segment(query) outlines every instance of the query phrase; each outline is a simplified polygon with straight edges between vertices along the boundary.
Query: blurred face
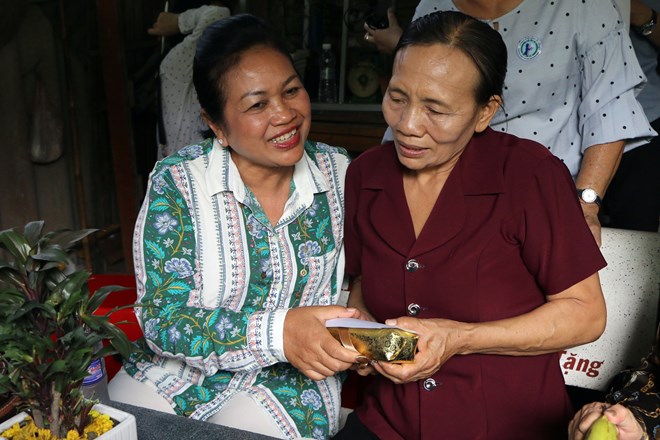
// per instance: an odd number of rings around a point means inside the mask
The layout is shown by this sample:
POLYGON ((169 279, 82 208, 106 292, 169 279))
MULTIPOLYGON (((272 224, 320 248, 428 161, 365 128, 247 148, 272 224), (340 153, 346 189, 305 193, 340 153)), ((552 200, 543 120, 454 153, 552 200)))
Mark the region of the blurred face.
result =
POLYGON ((493 98, 486 106, 478 106, 475 100, 475 92, 479 79, 479 72, 470 58, 461 51, 442 44, 424 46, 409 46, 399 51, 395 57, 392 76, 382 106, 385 120, 392 129, 398 157, 401 163, 410 170, 418 172, 441 172, 451 170, 474 133, 484 131, 498 107, 499 98, 493 98))
POLYGON ((207 120, 217 138, 223 140, 223 146, 231 146, 232 158, 241 173, 257 168, 270 171, 285 167, 290 167, 300 160, 303 154, 305 140, 310 130, 311 108, 309 97, 289 59, 276 50, 268 47, 256 47, 244 53, 238 65, 225 76, 226 105, 224 109, 225 123, 223 127, 207 120))

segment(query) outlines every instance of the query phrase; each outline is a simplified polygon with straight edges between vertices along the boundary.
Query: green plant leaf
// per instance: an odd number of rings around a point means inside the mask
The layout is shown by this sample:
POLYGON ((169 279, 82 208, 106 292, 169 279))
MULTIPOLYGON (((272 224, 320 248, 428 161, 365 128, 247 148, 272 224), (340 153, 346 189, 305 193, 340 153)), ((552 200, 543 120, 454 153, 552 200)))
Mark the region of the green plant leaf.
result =
POLYGON ((103 286, 97 289, 94 293, 90 298, 88 304, 88 309, 93 312, 97 310, 102 304, 109 295, 113 293, 127 290, 129 289, 123 286, 113 285, 109 285, 107 286, 103 286))
POLYGON ((8 307, 19 307, 25 303, 26 299, 24 294, 20 291, 14 288, 8 288, 4 289, 0 289, 0 315, 7 310, 4 310, 8 307))
POLYGON ((28 243, 33 247, 37 244, 42 232, 45 223, 42 219, 38 221, 34 221, 30 222, 25 225, 23 233, 28 243))
POLYGON ((57 360, 49 364, 48 372, 52 374, 53 373, 59 373, 68 371, 69 367, 66 361, 62 360, 57 360))
POLYGON ((68 257, 66 252, 61 247, 57 246, 47 246, 46 248, 40 249, 38 253, 32 255, 32 259, 37 260, 52 262, 57 264, 51 265, 48 267, 44 266, 42 270, 51 268, 52 267, 61 267, 63 270, 68 261, 68 257))
POLYGON ((8 318, 8 322, 16 322, 22 320, 26 315, 32 318, 37 318, 43 320, 55 319, 56 315, 55 309, 47 304, 42 304, 38 302, 30 300, 25 302, 20 308, 15 311, 13 316, 8 318))
POLYGON ((63 249, 69 249, 84 238, 89 235, 97 231, 97 229, 86 229, 82 230, 75 231, 65 230, 60 230, 55 232, 49 240, 51 244, 60 246, 63 249))
POLYGON ((0 248, 6 249, 13 258, 15 263, 15 267, 19 272, 23 272, 30 252, 32 248, 24 236, 13 229, 9 229, 0 232, 0 248))
POLYGON ((116 351, 120 353, 123 357, 128 358, 132 350, 133 345, 128 339, 125 333, 120 329, 113 324, 107 321, 103 323, 105 334, 110 337, 107 338, 116 351))

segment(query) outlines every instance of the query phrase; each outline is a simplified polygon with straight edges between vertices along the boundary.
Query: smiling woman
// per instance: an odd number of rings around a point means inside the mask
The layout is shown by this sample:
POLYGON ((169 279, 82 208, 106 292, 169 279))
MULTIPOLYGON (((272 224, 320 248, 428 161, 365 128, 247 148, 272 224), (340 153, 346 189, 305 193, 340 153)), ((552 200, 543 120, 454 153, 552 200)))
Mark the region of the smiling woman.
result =
POLYGON ((267 24, 251 15, 238 15, 210 24, 198 42, 193 76, 204 119, 210 127, 209 139, 186 148, 158 163, 151 175, 149 188, 134 233, 134 254, 139 302, 155 306, 141 308, 138 318, 145 334, 144 353, 130 358, 108 387, 112 399, 283 438, 327 438, 338 430, 341 380, 334 373, 348 369, 355 363, 355 353, 341 346, 324 327, 327 318, 360 316, 356 311, 337 305, 343 276, 343 184, 349 158, 344 150, 307 141, 311 114, 309 97, 283 44, 267 24))

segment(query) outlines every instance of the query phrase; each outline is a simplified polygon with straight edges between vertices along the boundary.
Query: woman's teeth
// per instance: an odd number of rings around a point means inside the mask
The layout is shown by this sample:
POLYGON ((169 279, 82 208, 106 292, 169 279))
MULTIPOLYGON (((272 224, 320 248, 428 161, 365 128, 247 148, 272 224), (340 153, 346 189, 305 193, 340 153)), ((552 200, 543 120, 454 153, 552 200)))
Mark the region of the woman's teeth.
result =
POLYGON ((293 137, 297 133, 297 129, 295 129, 281 136, 272 139, 271 141, 278 143, 285 142, 293 137))

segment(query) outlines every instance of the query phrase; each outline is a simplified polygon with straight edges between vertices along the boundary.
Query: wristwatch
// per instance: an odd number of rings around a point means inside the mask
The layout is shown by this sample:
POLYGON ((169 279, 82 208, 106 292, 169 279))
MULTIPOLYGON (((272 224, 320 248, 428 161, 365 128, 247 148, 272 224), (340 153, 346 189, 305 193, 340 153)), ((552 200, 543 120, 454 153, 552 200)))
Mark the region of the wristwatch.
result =
POLYGON ((591 204, 595 203, 596 205, 601 206, 602 201, 600 197, 596 191, 590 188, 586 188, 584 189, 577 189, 577 194, 580 200, 587 204, 591 204))
POLYGON ((646 36, 650 35, 654 31, 657 24, 657 12, 653 9, 651 9, 652 13, 652 17, 651 17, 650 21, 638 27, 637 26, 637 30, 643 35, 646 36))

